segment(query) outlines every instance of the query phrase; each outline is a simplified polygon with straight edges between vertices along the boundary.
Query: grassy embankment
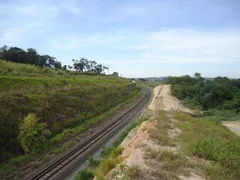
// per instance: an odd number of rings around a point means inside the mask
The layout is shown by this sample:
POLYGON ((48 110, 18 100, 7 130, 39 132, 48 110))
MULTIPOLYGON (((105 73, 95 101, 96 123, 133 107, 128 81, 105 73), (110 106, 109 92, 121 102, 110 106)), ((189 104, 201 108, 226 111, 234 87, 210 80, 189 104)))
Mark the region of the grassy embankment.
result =
POLYGON ((129 99, 133 98, 139 94, 139 90, 130 80, 100 75, 80 75, 74 72, 61 71, 57 71, 47 68, 41 68, 33 66, 21 64, 9 63, 4 61, 0 61, 0 144, 1 170, 6 169, 12 165, 20 162, 33 154, 38 152, 51 146, 74 133, 80 131, 104 117, 115 108, 115 110, 126 103, 129 99), (36 114, 40 121, 47 124, 47 128, 51 131, 51 135, 47 137, 47 141, 32 149, 31 154, 25 155, 19 143, 18 137, 19 133, 19 125, 22 121, 30 112, 36 114))
MULTIPOLYGON (((121 179, 137 179, 143 177, 146 172, 142 172, 137 166, 129 167, 122 163, 121 154, 122 150, 119 145, 131 129, 141 124, 141 122, 151 119, 157 122, 156 128, 148 130, 151 138, 159 145, 166 148, 161 148, 158 150, 147 147, 145 157, 146 161, 152 169, 148 172, 153 177, 164 179, 177 179, 181 176, 185 177, 190 176, 192 172, 213 180, 222 180, 226 179, 233 180, 237 180, 240 176, 240 139, 225 127, 214 122, 201 117, 197 117, 181 112, 167 112, 161 111, 154 114, 154 119, 152 113, 146 117, 141 119, 128 129, 123 134, 112 147, 103 149, 100 160, 95 160, 90 157, 89 160, 90 167, 86 170, 79 171, 75 178, 76 180, 91 179, 95 176, 99 179, 105 179, 107 173, 120 164, 120 171, 116 175, 120 174, 121 179), (179 133, 174 137, 169 137, 169 132, 175 131, 176 128, 180 129, 179 133), (169 150, 172 148, 177 148, 176 151, 169 150)), ((115 177, 107 177, 111 179, 115 177)))

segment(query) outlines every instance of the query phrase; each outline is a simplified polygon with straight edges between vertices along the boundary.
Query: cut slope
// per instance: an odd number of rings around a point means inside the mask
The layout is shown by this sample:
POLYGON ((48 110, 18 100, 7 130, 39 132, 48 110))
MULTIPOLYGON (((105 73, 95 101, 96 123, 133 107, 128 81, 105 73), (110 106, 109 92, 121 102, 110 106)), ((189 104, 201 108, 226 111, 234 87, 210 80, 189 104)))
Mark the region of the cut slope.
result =
POLYGON ((17 139, 19 132, 19 122, 30 113, 35 113, 40 118, 41 122, 45 122, 52 134, 49 138, 53 137, 64 130, 83 124, 87 125, 89 120, 109 110, 119 104, 135 96, 139 91, 135 84, 126 79, 104 76, 93 76, 80 75, 76 76, 72 76, 69 78, 57 77, 53 78, 47 77, 27 77, 5 76, 0 76, 0 148, 1 146, 0 152, 1 162, 8 160, 11 157, 22 154, 22 150, 17 139))

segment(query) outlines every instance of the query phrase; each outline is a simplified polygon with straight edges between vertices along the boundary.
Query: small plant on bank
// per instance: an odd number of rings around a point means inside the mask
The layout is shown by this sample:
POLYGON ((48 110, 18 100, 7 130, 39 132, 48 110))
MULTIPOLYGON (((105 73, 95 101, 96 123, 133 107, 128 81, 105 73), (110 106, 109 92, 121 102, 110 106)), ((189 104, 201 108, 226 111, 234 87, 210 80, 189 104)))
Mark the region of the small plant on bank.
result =
POLYGON ((91 167, 95 167, 99 165, 100 163, 100 161, 93 158, 93 156, 89 156, 88 160, 90 168, 91 167))
POLYGON ((75 175, 74 180, 92 180, 94 177, 93 173, 89 170, 85 169, 84 169, 82 170, 81 170, 75 175))
POLYGON ((20 128, 20 133, 18 137, 20 143, 23 149, 26 154, 30 153, 33 149, 37 147, 46 140, 46 135, 50 135, 51 133, 50 131, 46 129, 46 123, 40 123, 38 122, 39 120, 35 114, 31 114, 31 112, 29 115, 24 118, 22 123, 20 125, 19 130, 20 128))

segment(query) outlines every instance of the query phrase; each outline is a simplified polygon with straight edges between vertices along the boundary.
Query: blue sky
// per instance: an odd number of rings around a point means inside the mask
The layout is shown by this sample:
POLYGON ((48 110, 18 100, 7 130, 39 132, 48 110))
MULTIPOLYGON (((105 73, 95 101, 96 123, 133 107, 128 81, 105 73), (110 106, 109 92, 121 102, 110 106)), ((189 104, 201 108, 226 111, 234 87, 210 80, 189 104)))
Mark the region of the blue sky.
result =
POLYGON ((111 66, 110 72, 116 71, 126 77, 146 77, 176 75, 181 75, 188 74, 192 75, 196 72, 201 72, 204 77, 225 76, 236 78, 240 77, 240 0, 84 0, 71 0, 65 1, 57 0, 53 1, 47 0, 0 0, 0 45, 17 46, 26 50, 28 47, 34 48, 41 54, 48 54, 55 57, 64 64, 72 64, 71 59, 83 57, 111 66))

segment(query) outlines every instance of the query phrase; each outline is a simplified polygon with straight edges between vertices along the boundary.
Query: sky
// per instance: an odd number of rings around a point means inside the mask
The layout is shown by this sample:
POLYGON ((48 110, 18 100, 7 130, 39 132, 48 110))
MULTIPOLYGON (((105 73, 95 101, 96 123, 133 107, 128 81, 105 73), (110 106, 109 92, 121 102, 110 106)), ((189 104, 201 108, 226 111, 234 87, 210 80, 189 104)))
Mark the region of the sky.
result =
POLYGON ((225 76, 233 78, 240 78, 240 0, 67 0, 0 0, 0 45, 15 46, 25 49, 30 48, 35 48, 39 54, 48 54, 55 57, 64 65, 72 64, 72 59, 78 59, 84 57, 90 60, 94 60, 110 67, 110 73, 117 71, 125 77, 146 77, 175 76, 188 74, 193 76, 195 72, 200 72, 203 77, 208 77, 225 76))

